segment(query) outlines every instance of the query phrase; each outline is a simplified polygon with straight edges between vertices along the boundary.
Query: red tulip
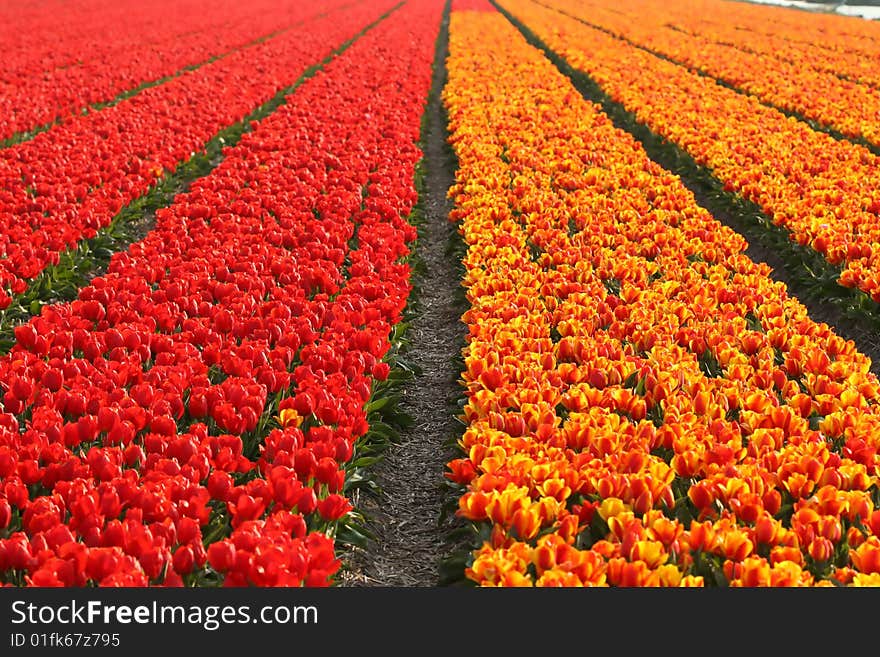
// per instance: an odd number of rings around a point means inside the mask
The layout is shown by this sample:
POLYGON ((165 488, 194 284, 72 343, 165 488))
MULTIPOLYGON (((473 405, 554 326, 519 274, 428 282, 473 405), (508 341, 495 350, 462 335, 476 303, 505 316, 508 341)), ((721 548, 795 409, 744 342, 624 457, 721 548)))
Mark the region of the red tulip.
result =
POLYGON ((9 525, 11 521, 12 517, 12 510, 10 505, 6 499, 0 499, 0 529, 6 529, 9 525))
POLYGON ((207 552, 208 561, 212 568, 219 572, 225 572, 231 569, 235 563, 236 552, 235 548, 231 542, 225 540, 209 545, 207 552))
POLYGON ((334 493, 325 498, 318 501, 317 506, 318 512, 323 519, 327 521, 333 521, 337 520, 346 514, 353 507, 350 503, 344 496, 334 493))
POLYGON ((186 575, 192 572, 195 562, 193 551, 191 547, 187 545, 183 545, 174 552, 172 561, 174 569, 179 575, 186 575))

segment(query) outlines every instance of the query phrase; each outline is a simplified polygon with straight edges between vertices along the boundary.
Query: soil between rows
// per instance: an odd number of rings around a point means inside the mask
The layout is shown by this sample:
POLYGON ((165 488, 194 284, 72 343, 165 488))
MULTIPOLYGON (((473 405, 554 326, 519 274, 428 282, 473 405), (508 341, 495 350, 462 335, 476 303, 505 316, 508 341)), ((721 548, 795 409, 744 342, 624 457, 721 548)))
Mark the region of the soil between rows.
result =
POLYGON ((400 441, 388 447, 382 459, 371 468, 371 477, 380 490, 378 496, 359 494, 353 502, 366 519, 365 527, 373 536, 366 549, 345 546, 342 556, 344 564, 338 578, 339 585, 353 587, 428 587, 440 585, 441 563, 457 549, 448 535, 457 524, 455 518, 441 519, 441 510, 448 500, 448 488, 443 484, 447 463, 458 455, 450 442, 461 428, 449 406, 460 391, 457 358, 464 338, 464 325, 461 321, 459 264, 449 254, 450 245, 458 239, 456 226, 447 219, 452 205, 446 194, 454 179, 456 164, 447 140, 446 117, 440 95, 446 80, 445 61, 448 48, 448 10, 440 27, 431 91, 428 99, 423 135, 425 177, 422 191, 423 219, 415 251, 421 266, 413 278, 417 297, 416 313, 406 334, 413 348, 405 353, 407 361, 420 370, 403 388, 400 409, 413 418, 413 426, 400 432, 400 441))

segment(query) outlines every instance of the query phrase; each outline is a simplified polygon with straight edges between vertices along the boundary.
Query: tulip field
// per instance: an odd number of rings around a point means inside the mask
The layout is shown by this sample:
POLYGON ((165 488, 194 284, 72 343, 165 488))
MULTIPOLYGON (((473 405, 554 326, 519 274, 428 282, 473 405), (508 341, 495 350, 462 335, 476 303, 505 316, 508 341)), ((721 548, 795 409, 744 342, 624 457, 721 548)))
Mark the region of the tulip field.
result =
MULTIPOLYGON (((777 587, 880 587, 880 384, 876 342, 846 336, 830 316, 880 336, 880 72, 880 24, 862 19, 721 0, 342 0, 308 4, 292 0, 136 2, 34 0, 0 9, 0 290, 0 584, 11 587, 342 587, 354 551, 366 562, 384 549, 362 504, 380 463, 420 421, 419 407, 402 404, 415 388, 437 390, 432 406, 446 406, 456 433, 423 432, 428 451, 450 444, 456 453, 427 483, 437 496, 414 514, 456 518, 453 554, 439 555, 428 586, 777 587), (460 342, 443 352, 406 333, 419 314, 419 262, 434 247, 461 277, 436 294, 455 308, 460 342), (428 349, 458 369, 451 392, 407 360, 428 349), (786 278, 747 249, 761 231, 797 275, 786 278), (747 238, 692 191, 698 183, 715 185, 715 203, 753 226, 747 238), (448 211, 431 213, 426 198, 426 177, 446 170, 448 211), (430 245, 423 226, 432 221, 455 227, 451 244, 430 245), (662 144, 668 160, 652 159, 643 136, 662 144), (427 107, 442 107, 442 130, 430 129, 427 107)), ((405 548, 411 518, 387 519, 405 548)))

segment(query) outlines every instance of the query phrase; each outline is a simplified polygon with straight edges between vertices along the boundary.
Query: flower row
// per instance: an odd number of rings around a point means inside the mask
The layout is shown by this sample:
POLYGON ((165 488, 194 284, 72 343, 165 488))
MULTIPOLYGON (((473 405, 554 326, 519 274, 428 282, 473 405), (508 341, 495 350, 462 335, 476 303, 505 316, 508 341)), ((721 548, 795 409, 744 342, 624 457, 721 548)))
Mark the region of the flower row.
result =
MULTIPOLYGON (((665 4, 669 25, 685 33, 705 35, 716 42, 730 45, 743 50, 798 64, 874 87, 880 86, 880 74, 870 61, 880 53, 880 34, 874 21, 847 18, 832 14, 793 12, 771 7, 732 5, 719 0, 696 0, 690 5, 665 4)), ((647 12, 653 12, 658 5, 654 0, 640 0, 647 12)))
POLYGON ((452 143, 460 164, 451 194, 465 244, 466 325, 462 457, 450 462, 447 477, 461 487, 459 514, 473 522, 483 540, 465 572, 472 581, 484 586, 657 586, 880 585, 880 382, 869 371, 869 361, 825 325, 810 321, 804 308, 743 253, 745 242, 702 209, 678 178, 653 163, 629 134, 619 131, 497 13, 453 11, 450 24, 449 81, 444 91, 452 143))
POLYGON ((880 303, 880 194, 880 159, 863 147, 831 137, 745 96, 559 13, 526 0, 505 0, 503 5, 575 68, 586 73, 610 96, 654 132, 678 146, 723 182, 726 190, 737 193, 759 206, 777 225, 784 227, 798 244, 812 248, 841 270, 838 282, 847 288, 858 288, 880 303))
POLYGON ((669 17, 668 2, 663 5, 646 3, 630 6, 620 12, 604 10, 595 4, 575 2, 571 0, 554 0, 551 6, 571 16, 622 37, 635 45, 646 48, 688 68, 708 75, 758 98, 762 102, 811 120, 853 138, 863 138, 880 146, 880 91, 873 87, 842 79, 837 72, 819 71, 797 60, 788 61, 718 43, 710 36, 688 34, 666 25, 669 17))
POLYGON ((242 46, 317 13, 314 9, 306 10, 290 5, 276 7, 277 3, 259 0, 246 6, 227 1, 213 4, 207 15, 199 6, 164 2, 150 3, 94 3, 69 3, 50 12, 38 3, 36 16, 24 12, 4 11, 4 23, 8 28, 0 38, 5 58, 0 67, 0 141, 70 117, 90 105, 108 101, 145 83, 154 81, 242 46))
POLYGON ((3 183, 0 206, 0 310, 49 264, 57 262, 60 253, 107 226, 119 210, 146 192, 166 173, 199 152, 216 133, 247 116, 251 111, 297 80, 309 66, 316 64, 391 6, 391 1, 357 6, 306 22, 300 28, 229 55, 188 74, 149 89, 113 107, 66 122, 28 142, 0 151, 0 179, 3 183))
POLYGON ((387 377, 390 329, 399 319, 410 289, 410 268, 403 260, 417 231, 405 220, 417 199, 414 183, 421 115, 431 76, 430 46, 438 32, 440 8, 425 0, 399 8, 308 81, 228 153, 222 164, 157 214, 157 226, 145 239, 113 257, 108 272, 94 280, 73 303, 44 307, 40 315, 16 330, 17 344, 0 362, 3 413, 0 417, 0 526, 0 572, 6 583, 24 585, 174 585, 179 583, 276 586, 329 584, 339 565, 332 538, 335 525, 348 511, 344 466, 369 428, 367 409, 375 381, 387 377))

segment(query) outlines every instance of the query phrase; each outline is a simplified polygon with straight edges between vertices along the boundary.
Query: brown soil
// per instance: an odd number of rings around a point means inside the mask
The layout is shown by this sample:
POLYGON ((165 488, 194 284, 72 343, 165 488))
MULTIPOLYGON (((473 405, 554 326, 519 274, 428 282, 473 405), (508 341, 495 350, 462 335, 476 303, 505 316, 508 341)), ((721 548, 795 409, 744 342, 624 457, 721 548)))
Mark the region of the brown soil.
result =
POLYGON ((440 95, 444 83, 448 35, 448 14, 444 14, 434 67, 434 77, 427 107, 423 138, 425 175, 421 201, 424 215, 415 252, 421 266, 414 277, 416 309, 406 336, 411 345, 405 353, 406 360, 422 371, 405 385, 400 408, 415 420, 411 428, 401 431, 399 442, 388 447, 382 459, 370 471, 380 491, 378 495, 358 494, 353 503, 366 519, 365 528, 374 536, 365 549, 345 547, 342 555, 344 566, 337 579, 340 586, 363 587, 427 587, 440 585, 440 563, 456 549, 448 535, 458 524, 454 518, 441 519, 441 510, 450 497, 444 478, 447 463, 458 455, 451 444, 462 429, 449 407, 461 391, 458 381, 460 372, 455 360, 464 341, 458 265, 448 250, 458 238, 455 225, 447 219, 452 204, 445 196, 454 179, 455 161, 447 141, 446 118, 440 95))

